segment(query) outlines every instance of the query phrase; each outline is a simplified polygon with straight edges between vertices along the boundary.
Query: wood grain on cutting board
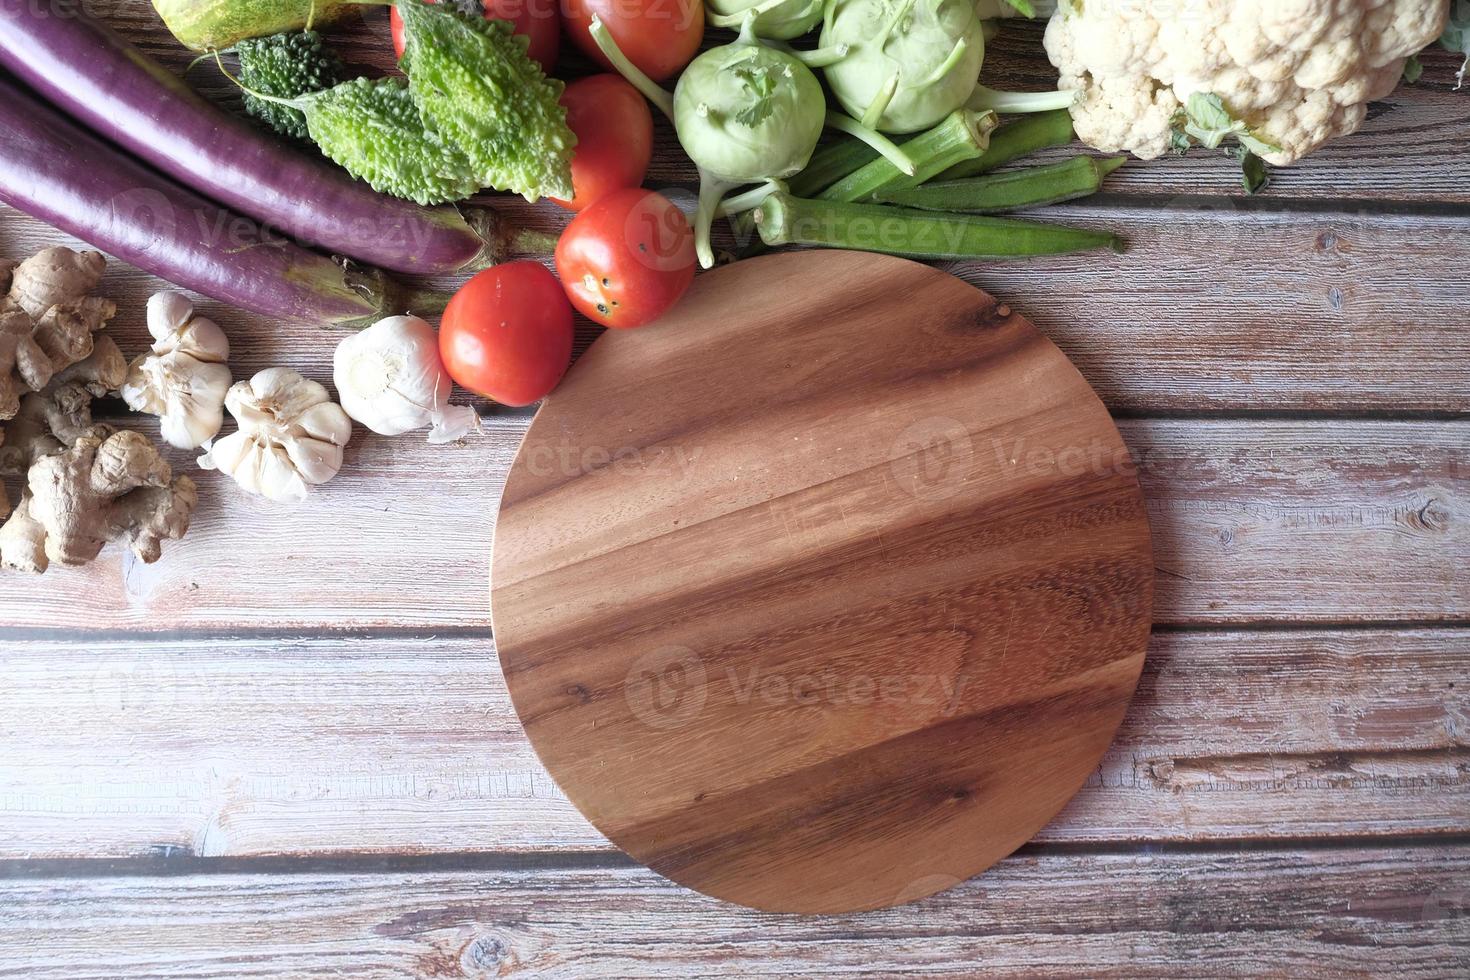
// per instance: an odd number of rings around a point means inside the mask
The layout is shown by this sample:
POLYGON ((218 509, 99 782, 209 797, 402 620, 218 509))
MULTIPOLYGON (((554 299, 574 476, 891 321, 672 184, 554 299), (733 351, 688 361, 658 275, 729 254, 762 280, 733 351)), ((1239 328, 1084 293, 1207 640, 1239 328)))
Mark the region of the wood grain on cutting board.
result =
POLYGON ((672 316, 642 332, 608 334, 587 353, 533 422, 505 485, 492 570, 494 630, 510 693, 536 749, 571 798, 609 838, 668 877, 720 897, 765 909, 832 912, 911 901, 977 873, 1030 838, 1076 791, 1106 749, 1137 682, 1151 617, 1153 559, 1143 500, 1128 452, 1102 404, 1056 346, 991 297, 937 270, 901 260, 855 253, 807 252, 751 260, 704 277, 672 316))

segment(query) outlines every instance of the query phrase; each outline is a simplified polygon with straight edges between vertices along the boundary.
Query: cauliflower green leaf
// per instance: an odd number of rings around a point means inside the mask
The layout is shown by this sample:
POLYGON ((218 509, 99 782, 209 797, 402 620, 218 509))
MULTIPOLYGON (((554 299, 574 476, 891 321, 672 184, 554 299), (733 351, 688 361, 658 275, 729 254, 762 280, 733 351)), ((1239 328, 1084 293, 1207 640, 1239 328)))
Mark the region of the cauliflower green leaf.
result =
POLYGON ((1218 95, 1210 93, 1194 93, 1175 117, 1170 134, 1170 148, 1177 154, 1184 154, 1197 144, 1210 149, 1218 149, 1228 139, 1233 138, 1238 144, 1230 153, 1242 165, 1242 182, 1247 193, 1256 194, 1269 183, 1270 177, 1263 155, 1282 152, 1280 147, 1266 140, 1242 121, 1233 116, 1218 95))
POLYGON ((1455 0, 1446 29, 1439 42, 1446 50, 1465 55, 1465 60, 1458 72, 1456 90, 1463 87, 1468 73, 1470 73, 1470 0, 1455 0))
POLYGON ((570 164, 576 140, 566 123, 566 110, 558 103, 564 84, 547 77, 527 53, 528 38, 514 34, 511 22, 468 16, 445 5, 431 5, 418 0, 398 0, 396 6, 404 23, 405 49, 402 65, 409 78, 409 90, 426 128, 462 150, 481 185, 513 191, 533 201, 542 196, 572 198, 570 164))
POLYGON ((1182 120, 1176 120, 1176 131, 1182 127, 1183 134, 1196 140, 1202 145, 1211 149, 1219 148, 1226 138, 1233 137, 1248 150, 1258 155, 1281 152, 1281 148, 1259 137, 1256 132, 1231 114, 1219 95, 1211 93, 1194 93, 1189 99, 1182 120))

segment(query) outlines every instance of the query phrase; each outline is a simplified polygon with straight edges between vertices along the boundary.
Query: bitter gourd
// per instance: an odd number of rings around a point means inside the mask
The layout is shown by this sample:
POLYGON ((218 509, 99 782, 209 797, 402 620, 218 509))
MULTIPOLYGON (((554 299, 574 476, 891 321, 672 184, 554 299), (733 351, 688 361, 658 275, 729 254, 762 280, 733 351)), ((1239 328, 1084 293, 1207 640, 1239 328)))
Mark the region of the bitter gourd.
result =
MULTIPOLYGON (((318 32, 307 30, 241 41, 234 47, 239 59, 239 79, 246 89, 277 98, 292 99, 333 87, 345 77, 345 68, 339 57, 326 45, 318 32)), ((261 98, 247 92, 244 96, 244 105, 247 112, 281 134, 294 139, 307 140, 308 134, 305 119, 300 110, 261 98)))
POLYGON ((514 34, 510 22, 470 17, 446 5, 430 5, 418 0, 398 0, 396 5, 405 27, 405 53, 401 65, 410 78, 409 90, 427 128, 461 149, 481 186, 513 191, 533 201, 542 196, 568 199, 573 196, 569 163, 577 140, 566 124, 566 109, 558 103, 564 83, 547 77, 527 53, 528 38, 514 34))

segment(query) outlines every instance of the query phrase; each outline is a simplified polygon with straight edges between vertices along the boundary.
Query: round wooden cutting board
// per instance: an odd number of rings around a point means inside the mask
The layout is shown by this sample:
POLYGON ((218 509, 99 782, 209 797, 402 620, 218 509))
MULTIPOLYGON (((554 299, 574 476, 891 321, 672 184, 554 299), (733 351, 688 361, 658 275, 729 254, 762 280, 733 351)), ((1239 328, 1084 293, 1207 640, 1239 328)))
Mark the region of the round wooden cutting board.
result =
POLYGON ((1058 348, 990 296, 925 265, 875 255, 812 251, 757 258, 702 276, 672 316, 644 330, 605 333, 576 365, 534 419, 507 481, 495 537, 492 599, 495 640, 514 705, 539 756, 573 802, 612 841, 663 875, 712 896, 766 910, 835 913, 914 901, 975 875, 1029 839, 1078 791, 1109 745, 1139 678, 1150 626, 1154 568, 1144 502, 1124 444, 1100 401, 1058 348))

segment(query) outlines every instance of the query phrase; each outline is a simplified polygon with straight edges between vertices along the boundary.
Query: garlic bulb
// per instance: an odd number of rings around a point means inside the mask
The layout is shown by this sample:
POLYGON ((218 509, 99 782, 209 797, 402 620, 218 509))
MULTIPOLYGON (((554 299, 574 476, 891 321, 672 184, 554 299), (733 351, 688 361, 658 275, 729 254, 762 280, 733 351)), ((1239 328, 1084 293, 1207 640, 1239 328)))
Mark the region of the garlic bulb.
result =
POLYGON ((298 501, 305 497, 311 486, 323 484, 335 477, 343 462, 343 448, 350 439, 351 421, 341 407, 331 402, 327 389, 289 368, 271 368, 256 374, 250 381, 237 383, 229 391, 225 403, 240 428, 215 442, 198 461, 205 469, 216 469, 232 477, 248 492, 278 501, 298 501))
POLYGON ((435 444, 455 441, 480 427, 474 408, 448 405, 452 384, 443 368, 434 327, 416 316, 395 316, 378 321, 374 325, 339 342, 334 358, 334 380, 342 406, 350 417, 377 433, 391 436, 430 426, 428 441, 435 444))
POLYGON ((222 330, 210 319, 195 316, 191 302, 179 292, 165 291, 151 296, 147 305, 147 326, 155 341, 150 353, 133 360, 120 393, 131 409, 161 417, 161 437, 172 446, 193 450, 217 435, 223 423, 223 405, 232 380, 228 366, 229 342, 222 330))

